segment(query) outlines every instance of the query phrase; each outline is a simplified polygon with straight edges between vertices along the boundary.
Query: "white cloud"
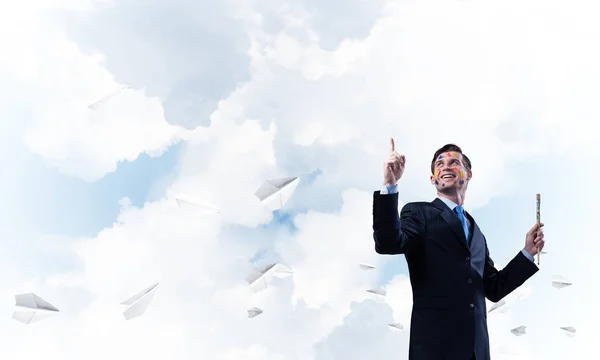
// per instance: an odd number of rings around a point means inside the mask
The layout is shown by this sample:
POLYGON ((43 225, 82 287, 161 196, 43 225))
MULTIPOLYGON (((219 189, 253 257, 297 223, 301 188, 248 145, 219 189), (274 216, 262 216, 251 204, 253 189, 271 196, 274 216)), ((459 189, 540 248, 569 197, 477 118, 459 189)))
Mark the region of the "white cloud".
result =
POLYGON ((64 39, 47 36, 39 50, 40 65, 33 89, 35 95, 32 101, 33 122, 25 137, 25 141, 30 149, 41 156, 50 164, 69 174, 91 181, 101 178, 104 174, 116 170, 117 164, 122 161, 133 161, 142 153, 147 153, 151 156, 159 156, 184 135, 183 129, 165 123, 160 99, 146 97, 143 91, 126 89, 94 111, 86 107, 114 91, 120 86, 102 66, 99 56, 88 56, 81 54, 75 45, 64 39), (54 54, 47 57, 41 54, 54 54))
POLYGON ((103 56, 97 53, 86 55, 57 28, 48 19, 47 13, 62 7, 84 12, 93 10, 93 4, 86 2, 56 2, 29 3, 27 8, 15 7, 5 14, 7 22, 3 22, 4 33, 11 34, 5 43, 7 56, 3 56, 2 64, 20 81, 14 85, 10 82, 4 84, 6 91, 11 87, 25 86, 26 99, 20 99, 30 105, 31 121, 24 139, 30 150, 45 159, 48 164, 70 175, 77 176, 89 181, 94 181, 115 170, 119 162, 135 160, 142 152, 152 156, 159 156, 170 146, 186 135, 184 129, 166 124, 160 98, 146 96, 143 90, 128 90, 96 111, 89 110, 88 106, 121 86, 105 68, 103 56), (14 21, 21 25, 13 26, 14 21))
POLYGON ((373 252, 371 208, 372 196, 366 192, 348 191, 343 194, 344 204, 339 214, 310 213, 296 217, 295 222, 298 232, 294 237, 294 246, 292 247, 285 242, 278 243, 282 257, 294 265, 295 298, 303 300, 308 306, 317 308, 327 305, 346 311, 343 307, 349 295, 357 298, 364 294, 374 280, 375 272, 365 272, 359 268, 358 264, 365 261, 378 266, 381 259, 373 252))
MULTIPOLYGON (((177 179, 165 191, 166 197, 137 209, 124 199, 118 220, 95 237, 74 241, 60 250, 83 265, 65 273, 22 275, 15 259, 0 262, 4 276, 0 290, 6 315, 15 291, 29 287, 65 312, 59 317, 28 327, 8 320, 0 326, 8 344, 0 349, 1 358, 99 359, 139 357, 185 359, 321 359, 405 356, 410 319, 410 287, 401 276, 388 285, 388 305, 364 300, 366 288, 375 286, 386 260, 404 262, 403 257, 388 258, 374 254, 371 225, 372 193, 379 186, 390 135, 407 156, 407 170, 400 186, 402 201, 431 199, 428 164, 435 149, 447 142, 457 142, 474 162, 474 178, 469 190, 469 206, 478 212, 494 197, 511 195, 538 180, 557 194, 575 191, 579 199, 570 204, 591 215, 594 204, 578 183, 595 177, 597 171, 575 151, 593 150, 588 119, 596 113, 591 85, 597 73, 590 66, 599 56, 567 40, 599 30, 587 23, 571 27, 562 24, 558 44, 586 58, 557 76, 551 69, 564 69, 570 60, 552 47, 557 24, 565 10, 554 3, 393 2, 366 10, 355 33, 348 30, 351 17, 338 33, 319 24, 327 9, 292 1, 259 15, 268 2, 248 2, 235 13, 226 5, 213 5, 214 17, 236 26, 222 30, 208 14, 196 15, 191 4, 174 5, 164 27, 127 31, 127 15, 119 3, 84 13, 92 26, 118 22, 107 34, 89 32, 86 26, 69 28, 69 37, 46 21, 11 45, 29 61, 5 60, 1 66, 16 71, 29 88, 33 122, 26 139, 30 149, 64 172, 92 181, 115 169, 119 161, 133 161, 141 152, 158 155, 180 138, 186 141, 177 179), (303 175, 318 168, 323 172, 312 185, 298 191, 293 203, 313 210, 293 218, 298 231, 293 234, 256 229, 273 219, 252 194, 266 178, 303 175), (258 294, 252 294, 243 280, 251 265, 248 260, 267 245, 294 271, 295 275, 258 294), (127 323, 122 319, 120 301, 156 281, 161 283, 146 316, 127 323), (169 125, 160 102, 181 101, 198 96, 210 98, 207 107, 190 111, 202 120, 169 125), (186 193, 186 200, 211 203, 223 211, 219 216, 196 218, 182 215, 172 197, 186 193), (85 107, 123 83, 144 90, 129 90, 112 105, 91 115, 85 107), (230 72, 236 73, 214 92, 187 84, 230 72), (185 32, 205 25, 216 32, 213 38, 185 32), (389 332, 387 322, 404 323, 405 332, 389 332), (255 305, 265 312, 251 320, 245 311, 255 305), (357 267, 361 261, 379 266, 367 273, 357 267), (209 59, 221 60, 230 56, 233 60, 211 68, 209 59), (523 171, 519 167, 531 167, 554 175, 523 171), (529 6, 540 11, 531 24, 529 6), (571 161, 549 159, 569 153, 571 161), (222 52, 211 53, 216 43, 223 44, 222 52), (562 191, 565 178, 576 184, 562 191), (186 53, 196 45, 203 51, 186 53), (177 29, 172 37, 165 29, 177 29), (373 14, 384 12, 375 22, 373 14)), ((562 229, 561 235, 577 237, 569 246, 556 244, 552 252, 573 254, 558 266, 545 268, 529 283, 534 293, 506 315, 489 317, 494 358, 519 358, 499 355, 504 346, 524 354, 520 359, 550 359, 592 347, 579 346, 598 332, 581 313, 569 308, 583 334, 568 344, 544 329, 556 326, 548 316, 533 313, 559 308, 560 300, 546 300, 543 280, 551 269, 570 270, 573 278, 585 284, 588 270, 577 259, 592 261, 599 245, 590 240, 592 217, 585 214, 574 229, 562 229), (532 322, 530 335, 517 339, 508 331, 524 321, 532 322)), ((562 211, 556 199, 544 214, 550 224, 563 224, 579 217, 562 211)), ((513 242, 502 242, 504 253, 516 253, 513 242)), ((503 239, 505 233, 487 233, 488 239, 503 239)), ((154 13, 144 18, 166 19, 154 13)))

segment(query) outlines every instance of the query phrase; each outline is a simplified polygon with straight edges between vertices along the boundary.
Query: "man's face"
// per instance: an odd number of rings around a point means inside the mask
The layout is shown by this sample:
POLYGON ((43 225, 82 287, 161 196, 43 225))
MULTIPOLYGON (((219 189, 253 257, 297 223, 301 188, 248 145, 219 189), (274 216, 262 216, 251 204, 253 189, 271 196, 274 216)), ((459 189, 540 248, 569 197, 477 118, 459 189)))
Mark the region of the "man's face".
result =
POLYGON ((462 154, 455 152, 447 152, 439 155, 434 164, 434 173, 431 177, 431 183, 436 187, 438 191, 443 192, 452 189, 465 189, 472 175, 471 171, 467 171, 463 162, 462 154))

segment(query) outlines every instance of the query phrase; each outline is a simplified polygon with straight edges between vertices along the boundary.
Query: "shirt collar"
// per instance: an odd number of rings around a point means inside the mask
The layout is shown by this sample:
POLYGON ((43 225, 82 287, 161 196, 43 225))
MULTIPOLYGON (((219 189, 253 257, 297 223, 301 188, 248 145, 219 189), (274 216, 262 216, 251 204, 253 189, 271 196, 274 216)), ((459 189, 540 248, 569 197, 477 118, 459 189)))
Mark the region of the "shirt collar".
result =
POLYGON ((439 199, 443 202, 452 210, 454 210, 455 207, 459 205, 457 204, 451 200, 441 196, 438 196, 439 199))

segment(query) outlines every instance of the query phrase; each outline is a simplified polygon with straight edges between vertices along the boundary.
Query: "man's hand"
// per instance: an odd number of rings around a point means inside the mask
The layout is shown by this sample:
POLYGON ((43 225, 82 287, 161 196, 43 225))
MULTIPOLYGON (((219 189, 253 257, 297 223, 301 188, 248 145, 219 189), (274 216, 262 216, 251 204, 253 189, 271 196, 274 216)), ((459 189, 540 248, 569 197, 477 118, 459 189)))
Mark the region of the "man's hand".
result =
POLYGON ((395 185, 401 177, 404 171, 405 165, 406 160, 404 155, 401 155, 395 151, 395 146, 393 138, 390 138, 390 142, 391 146, 390 155, 388 159, 384 164, 384 186, 395 185))
POLYGON ((526 235, 525 250, 532 256, 534 256, 543 249, 545 243, 544 242, 543 223, 540 223, 540 226, 538 228, 537 222, 530 230, 526 235))

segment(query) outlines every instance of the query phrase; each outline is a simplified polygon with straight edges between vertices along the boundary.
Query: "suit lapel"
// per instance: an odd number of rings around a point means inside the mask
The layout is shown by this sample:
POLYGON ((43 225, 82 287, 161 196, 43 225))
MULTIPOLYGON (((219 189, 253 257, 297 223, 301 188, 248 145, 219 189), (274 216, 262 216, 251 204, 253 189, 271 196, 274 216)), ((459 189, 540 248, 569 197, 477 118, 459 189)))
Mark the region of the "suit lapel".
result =
POLYGON ((465 213, 471 225, 472 230, 470 230, 472 234, 471 235, 471 243, 470 241, 471 246, 478 241, 483 239, 483 235, 480 229, 472 216, 465 211, 465 213))
POLYGON ((465 213, 471 223, 472 233, 470 243, 471 256, 472 262, 472 266, 482 278, 484 270, 486 258, 486 248, 485 239, 480 229, 475 221, 466 211, 465 213))
POLYGON ((469 230, 470 232, 471 239, 469 245, 472 246, 474 242, 475 239, 482 235, 481 232, 478 227, 473 218, 469 213, 465 211, 465 215, 471 225, 469 230))
POLYGON ((442 201, 437 197, 432 203, 435 207, 441 210, 440 216, 448 223, 450 227, 453 231, 456 236, 456 239, 468 250, 470 250, 466 239, 462 225, 457 215, 442 201))

